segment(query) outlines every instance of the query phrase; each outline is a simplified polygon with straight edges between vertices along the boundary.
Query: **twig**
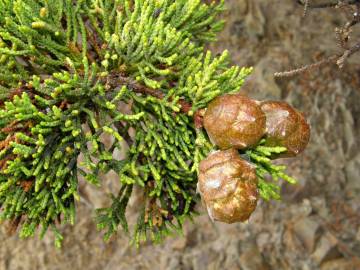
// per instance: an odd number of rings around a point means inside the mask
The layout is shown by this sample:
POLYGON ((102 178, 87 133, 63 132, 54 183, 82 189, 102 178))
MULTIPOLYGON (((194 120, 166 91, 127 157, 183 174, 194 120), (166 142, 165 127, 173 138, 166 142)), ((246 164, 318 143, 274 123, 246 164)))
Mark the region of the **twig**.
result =
POLYGON ((309 9, 310 0, 305 0, 304 6, 303 17, 305 17, 307 13, 308 7, 309 9))
POLYGON ((306 65, 302 67, 292 70, 289 71, 279 72, 274 73, 274 76, 277 77, 291 77, 295 75, 300 74, 306 71, 317 68, 325 64, 330 63, 335 61, 340 57, 337 55, 335 55, 328 58, 324 59, 312 64, 306 65))
POLYGON ((344 62, 353 54, 359 51, 360 51, 360 41, 359 43, 353 46, 347 50, 346 50, 342 56, 338 58, 337 62, 336 62, 340 69, 341 68, 344 66, 344 62))
MULTIPOLYGON (((309 3, 309 0, 304 0, 306 1, 301 0, 297 0, 297 3, 304 6, 308 9, 308 8, 312 9, 316 9, 327 8, 336 7, 339 3, 339 1, 338 1, 331 3, 313 4, 309 3)), ((353 5, 359 2, 359 0, 346 0, 348 1, 344 1, 344 3, 349 5, 353 5)))
POLYGON ((354 45, 349 47, 348 43, 350 39, 350 35, 352 30, 352 27, 359 23, 360 23, 360 0, 339 0, 335 2, 318 4, 313 4, 308 0, 297 0, 298 3, 304 6, 304 12, 303 16, 305 16, 308 8, 324 8, 335 7, 345 9, 351 14, 351 19, 349 19, 343 27, 339 28, 335 28, 335 32, 339 47, 344 51, 340 54, 337 54, 312 64, 306 65, 302 67, 288 71, 274 73, 274 77, 290 77, 321 66, 328 63, 335 62, 340 69, 343 68, 344 64, 349 57, 360 50, 360 42, 354 45))

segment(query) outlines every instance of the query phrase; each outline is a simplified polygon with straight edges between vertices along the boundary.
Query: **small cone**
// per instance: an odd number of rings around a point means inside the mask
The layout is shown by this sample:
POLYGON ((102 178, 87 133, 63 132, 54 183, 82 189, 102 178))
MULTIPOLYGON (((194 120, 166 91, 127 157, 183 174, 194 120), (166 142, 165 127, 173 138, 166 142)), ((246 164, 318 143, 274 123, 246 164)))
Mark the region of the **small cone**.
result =
POLYGON ((210 139, 221 149, 230 149, 228 148, 244 149, 256 145, 263 136, 265 132, 265 125, 266 121, 265 116, 257 102, 239 94, 227 94, 214 99, 209 105, 204 116, 204 126, 210 139))
POLYGON ((218 151, 211 154, 200 163, 200 168, 198 188, 202 198, 208 210, 209 215, 211 219, 227 223, 241 222, 248 220, 250 216, 256 207, 258 198, 257 179, 255 168, 249 163, 241 158, 235 149, 231 149, 224 151, 218 151))
POLYGON ((277 157, 292 157, 304 151, 310 139, 310 128, 303 114, 297 111, 285 102, 275 101, 266 101, 261 104, 261 108, 264 112, 266 116, 266 130, 267 144, 270 146, 282 146, 287 148, 287 152, 281 154, 277 157))

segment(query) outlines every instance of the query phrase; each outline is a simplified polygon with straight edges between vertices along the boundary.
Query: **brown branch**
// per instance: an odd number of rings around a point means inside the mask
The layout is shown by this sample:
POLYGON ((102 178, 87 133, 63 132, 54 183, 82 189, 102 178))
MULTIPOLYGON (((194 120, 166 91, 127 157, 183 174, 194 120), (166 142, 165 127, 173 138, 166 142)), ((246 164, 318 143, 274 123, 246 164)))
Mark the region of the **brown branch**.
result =
POLYGON ((319 67, 325 64, 330 63, 336 61, 339 57, 339 55, 335 55, 330 57, 319 61, 315 63, 303 66, 299 68, 287 71, 279 72, 274 73, 274 76, 277 77, 292 77, 292 76, 300 74, 306 71, 308 71, 319 67))
POLYGON ((346 60, 353 54, 359 51, 360 51, 360 41, 359 43, 353 46, 344 52, 342 56, 338 58, 337 62, 336 62, 340 69, 341 68, 343 67, 346 60))
POLYGON ((307 13, 310 3, 310 0, 305 0, 304 4, 303 17, 305 17, 307 13))
POLYGON ((6 231, 9 236, 10 236, 14 235, 22 219, 22 216, 18 216, 18 217, 13 218, 7 223, 6 227, 6 231))
POLYGON ((350 13, 352 17, 343 27, 339 28, 335 28, 335 34, 339 47, 344 50, 341 54, 337 54, 325 59, 319 61, 312 64, 306 65, 302 67, 287 71, 273 73, 275 77, 290 77, 295 75, 300 74, 306 71, 318 68, 323 65, 328 63, 335 62, 340 69, 343 68, 345 61, 352 55, 360 50, 360 42, 350 47, 348 43, 350 38, 352 27, 360 23, 360 0, 346 1, 338 1, 329 3, 317 4, 313 4, 308 0, 297 0, 298 3, 304 6, 304 17, 308 8, 322 8, 331 7, 348 8, 350 13))
MULTIPOLYGON (((131 78, 118 73, 117 74, 113 73, 106 78, 106 83, 112 87, 114 88, 123 85, 125 85, 135 92, 138 93, 145 95, 149 95, 155 97, 159 99, 163 99, 165 96, 165 94, 159 90, 149 88, 144 85, 137 82, 131 78)), ((181 99, 177 102, 180 104, 181 108, 181 112, 187 114, 191 110, 192 106, 192 104, 183 99, 181 99)))
MULTIPOLYGON (((329 3, 315 4, 310 4, 308 0, 302 1, 304 0, 297 0, 297 3, 301 5, 306 6, 306 8, 314 9, 329 8, 336 7, 339 3, 339 1, 329 3)), ((359 2, 359 0, 348 0, 343 2, 344 4, 353 5, 359 2)))
POLYGON ((344 64, 349 57, 360 50, 360 41, 359 43, 346 50, 345 51, 342 55, 334 55, 328 58, 324 59, 312 64, 306 65, 302 67, 295 69, 287 71, 273 73, 275 77, 291 77, 316 68, 328 63, 335 62, 336 60, 336 63, 340 69, 343 68, 344 64))

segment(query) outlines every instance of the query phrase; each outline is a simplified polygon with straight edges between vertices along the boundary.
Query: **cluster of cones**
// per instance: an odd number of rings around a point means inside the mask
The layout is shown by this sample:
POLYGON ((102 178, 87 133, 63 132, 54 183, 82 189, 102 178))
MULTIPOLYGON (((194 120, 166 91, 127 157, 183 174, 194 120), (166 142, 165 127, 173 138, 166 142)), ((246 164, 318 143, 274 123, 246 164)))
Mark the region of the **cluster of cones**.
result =
POLYGON ((307 146, 310 136, 310 128, 303 115, 285 102, 277 101, 268 101, 260 102, 238 94, 227 94, 214 99, 209 105, 204 115, 203 124, 210 139, 220 150, 212 153, 200 163, 199 170, 198 189, 212 219, 227 223, 233 223, 247 220, 255 209, 258 199, 257 179, 255 166, 240 157, 238 150, 242 150, 254 147, 264 138, 266 146, 279 146, 284 147, 288 150, 271 158, 293 157, 302 152, 307 146))

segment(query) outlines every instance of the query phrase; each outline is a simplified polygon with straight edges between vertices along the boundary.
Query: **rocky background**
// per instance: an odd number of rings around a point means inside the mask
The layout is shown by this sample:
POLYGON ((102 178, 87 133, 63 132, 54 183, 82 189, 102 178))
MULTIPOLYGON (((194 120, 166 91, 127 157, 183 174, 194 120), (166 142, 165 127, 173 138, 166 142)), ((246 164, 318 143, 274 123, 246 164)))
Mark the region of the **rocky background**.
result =
POLYGON ((203 209, 195 224, 187 223, 184 235, 169 239, 162 245, 145 245, 139 251, 130 246, 128 238, 121 234, 107 244, 103 242, 102 235, 97 232, 92 217, 94 207, 106 206, 107 200, 105 193, 116 188, 114 178, 108 177, 106 191, 85 186, 81 187, 82 199, 79 205, 76 227, 63 227, 65 238, 63 249, 57 251, 53 245, 51 232, 41 241, 37 239, 21 240, 16 236, 7 235, 4 226, 0 227, 0 270, 31 269, 105 269, 192 269, 196 270, 211 269, 241 269, 246 270, 285 269, 360 270, 360 74, 360 55, 354 55, 342 71, 334 65, 327 65, 320 69, 292 78, 274 80, 273 73, 310 63, 338 52, 333 29, 344 23, 346 18, 336 10, 310 10, 306 17, 302 18, 303 9, 293 0, 227 0, 228 11, 224 15, 227 24, 217 43, 210 47, 216 52, 228 49, 231 53, 235 64, 255 67, 254 73, 243 88, 251 97, 261 99, 284 99, 307 115, 312 127, 312 138, 307 151, 299 157, 288 161, 289 173, 300 181, 296 186, 283 185, 283 201, 266 203, 261 202, 248 223, 230 225, 211 223, 203 209))

